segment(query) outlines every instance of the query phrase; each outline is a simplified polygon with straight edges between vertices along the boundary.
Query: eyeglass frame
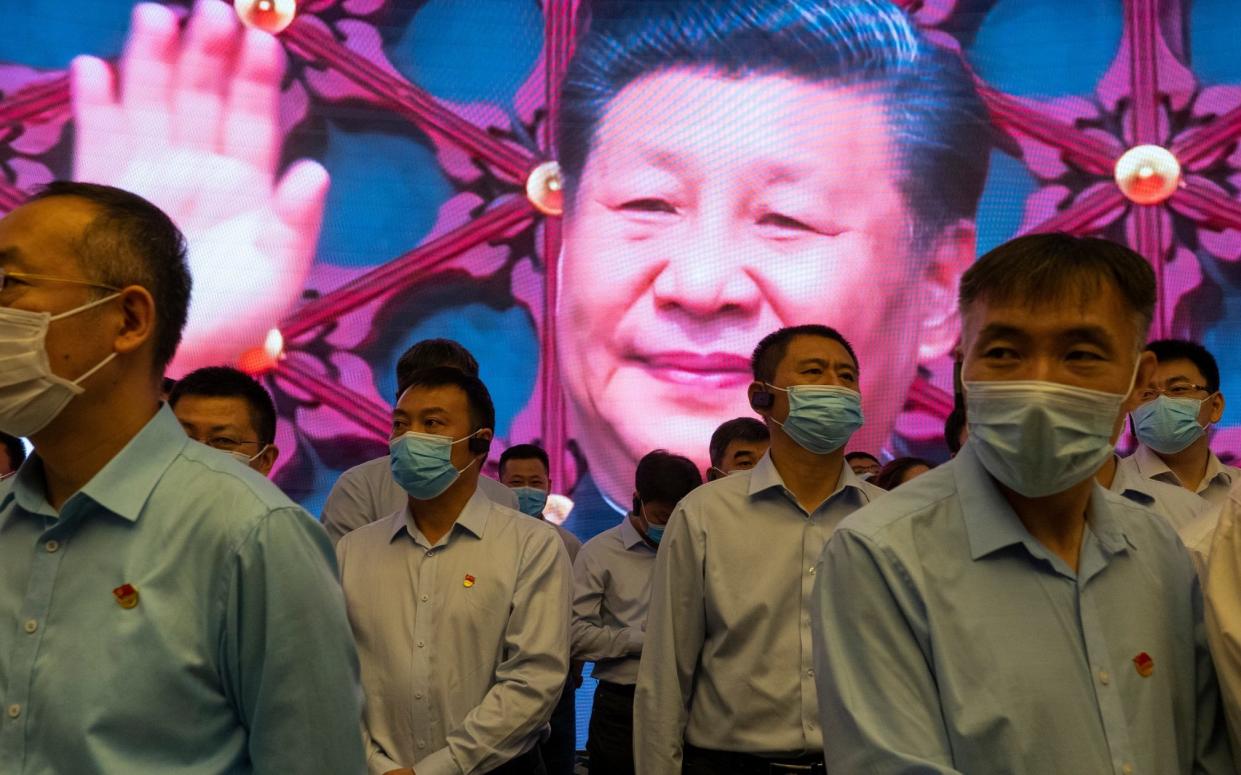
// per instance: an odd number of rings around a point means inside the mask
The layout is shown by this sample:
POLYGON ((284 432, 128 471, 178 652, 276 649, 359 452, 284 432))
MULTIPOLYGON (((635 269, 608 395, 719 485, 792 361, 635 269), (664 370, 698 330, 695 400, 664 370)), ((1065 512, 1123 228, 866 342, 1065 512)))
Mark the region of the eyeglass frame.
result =
POLYGON ((40 280, 63 284, 95 288, 119 293, 122 289, 110 285, 88 281, 22 272, 13 272, 0 267, 0 294, 4 291, 7 278, 12 277, 23 280, 30 279, 40 280))
POLYGON ((1161 387, 1146 387, 1138 395, 1139 400, 1143 403, 1155 400, 1160 396, 1167 396, 1171 398, 1196 398, 1188 395, 1170 395, 1168 391, 1172 389, 1184 389, 1185 393, 1202 392, 1208 394, 1200 400, 1205 401, 1214 396, 1219 391, 1210 391, 1206 386, 1188 382, 1177 382, 1161 387))

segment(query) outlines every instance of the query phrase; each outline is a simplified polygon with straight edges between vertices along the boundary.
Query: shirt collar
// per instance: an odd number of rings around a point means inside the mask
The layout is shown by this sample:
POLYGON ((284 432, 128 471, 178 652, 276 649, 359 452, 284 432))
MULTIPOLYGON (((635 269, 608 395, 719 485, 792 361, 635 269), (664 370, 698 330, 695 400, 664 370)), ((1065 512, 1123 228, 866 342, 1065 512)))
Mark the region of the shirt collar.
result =
MULTIPOLYGON (((459 526, 481 540, 487 523, 492 503, 477 487, 458 516, 450 533, 455 532, 459 526)), ((394 515, 389 538, 390 544, 403 530, 413 537, 416 528, 412 520, 412 514, 407 503, 405 508, 394 515)))
MULTIPOLYGON (((149 496, 173 460, 188 445, 189 439, 170 408, 165 403, 139 432, 73 497, 84 496, 111 513, 136 523, 149 496)), ((42 461, 36 453, 19 470, 9 491, 0 507, 6 505, 12 497, 22 509, 31 513, 55 516, 56 512, 47 503, 42 461)))
MULTIPOLYGON (((1176 484, 1181 487, 1180 480, 1164 461, 1151 449, 1144 444, 1139 444, 1132 456, 1136 464, 1138 471, 1143 477, 1152 479, 1164 476, 1172 478, 1176 484)), ((1222 463, 1214 452, 1208 451, 1208 461, 1200 490, 1204 488, 1221 477, 1225 486, 1231 486, 1233 477, 1229 468, 1222 463)))
POLYGON ((631 515, 626 514, 619 526, 620 539, 625 549, 631 549, 638 545, 649 546, 641 535, 634 526, 632 522, 631 515))
MULTIPOLYGON (((972 559, 977 560, 1003 548, 1020 543, 1035 557, 1048 558, 1049 552, 1034 539, 1016 514, 967 441, 954 460, 949 463, 953 468, 962 515, 970 545, 972 559)), ((1088 528, 1106 551, 1113 553, 1123 550, 1128 542, 1120 520, 1116 518, 1107 500, 1106 491, 1097 483, 1092 492, 1087 515, 1088 528)))
MULTIPOLYGON (((780 488, 784 492, 787 488, 771 457, 770 448, 760 459, 750 472, 748 495, 753 496, 759 493, 775 488, 780 488)), ((837 486, 824 502, 833 498, 842 490, 847 487, 852 487, 865 494, 862 481, 852 470, 846 462, 842 462, 842 471, 837 480, 837 486)))

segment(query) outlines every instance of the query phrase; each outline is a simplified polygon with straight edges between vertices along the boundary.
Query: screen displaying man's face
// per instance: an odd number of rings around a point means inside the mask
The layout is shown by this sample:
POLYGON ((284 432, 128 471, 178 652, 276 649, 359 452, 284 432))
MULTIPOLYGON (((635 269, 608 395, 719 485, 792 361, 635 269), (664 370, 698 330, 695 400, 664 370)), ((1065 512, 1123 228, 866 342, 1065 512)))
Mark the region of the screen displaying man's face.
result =
POLYGON ((928 320, 950 317, 951 295, 935 292, 944 271, 933 248, 924 255, 914 252, 914 217, 898 187, 899 160, 878 93, 772 75, 729 77, 707 70, 677 68, 647 76, 622 89, 604 113, 567 217, 562 261, 559 352, 578 439, 594 477, 619 498, 635 461, 651 449, 663 447, 706 465, 704 442, 723 418, 751 413, 746 398, 751 350, 764 335, 784 326, 819 322, 838 328, 858 351, 864 384, 866 424, 854 443, 875 450, 884 446, 915 373, 928 320))

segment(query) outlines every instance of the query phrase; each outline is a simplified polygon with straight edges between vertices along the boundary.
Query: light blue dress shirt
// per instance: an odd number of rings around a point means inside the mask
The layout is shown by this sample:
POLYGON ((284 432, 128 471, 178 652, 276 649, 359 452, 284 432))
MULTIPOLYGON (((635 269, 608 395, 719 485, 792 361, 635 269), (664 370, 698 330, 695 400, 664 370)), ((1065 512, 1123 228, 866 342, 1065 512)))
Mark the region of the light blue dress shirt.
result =
POLYGON ((227 455, 189 440, 166 405, 102 470, 56 512, 47 504, 40 458, 34 457, 0 488, 0 770, 7 775, 212 775, 256 773, 351 775, 364 771, 358 665, 329 542, 321 527, 263 477, 227 455), (136 590, 137 598, 113 591, 127 584, 136 590))
POLYGON ((845 520, 825 548, 816 589, 815 652, 827 765, 831 773, 964 773, 1165 775, 1232 772, 1216 679, 1206 645, 1200 592, 1193 566, 1169 525, 1150 511, 1096 486, 1091 498, 1077 572, 1031 537, 968 445, 952 462, 916 479, 845 520))

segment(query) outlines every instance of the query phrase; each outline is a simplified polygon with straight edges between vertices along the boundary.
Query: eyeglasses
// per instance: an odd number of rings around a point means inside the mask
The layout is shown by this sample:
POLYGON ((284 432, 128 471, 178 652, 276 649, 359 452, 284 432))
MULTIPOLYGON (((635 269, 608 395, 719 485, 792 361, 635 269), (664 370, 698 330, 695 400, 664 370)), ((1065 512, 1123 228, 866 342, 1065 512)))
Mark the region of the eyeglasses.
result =
POLYGON ((250 444, 258 446, 262 443, 256 440, 239 440, 224 436, 213 436, 206 439, 194 439, 221 451, 236 451, 239 447, 250 444))
POLYGON ((24 284, 30 285, 29 280, 36 280, 46 282, 96 288, 116 292, 120 291, 120 289, 110 285, 81 280, 18 272, 13 272, 0 268, 0 294, 11 287, 24 284))
POLYGON ((1139 394, 1139 399, 1143 402, 1154 400, 1161 395, 1165 395, 1171 398, 1195 398, 1197 393, 1210 393, 1209 389, 1204 386, 1186 382, 1178 382, 1161 388, 1153 387, 1148 387, 1139 394))

